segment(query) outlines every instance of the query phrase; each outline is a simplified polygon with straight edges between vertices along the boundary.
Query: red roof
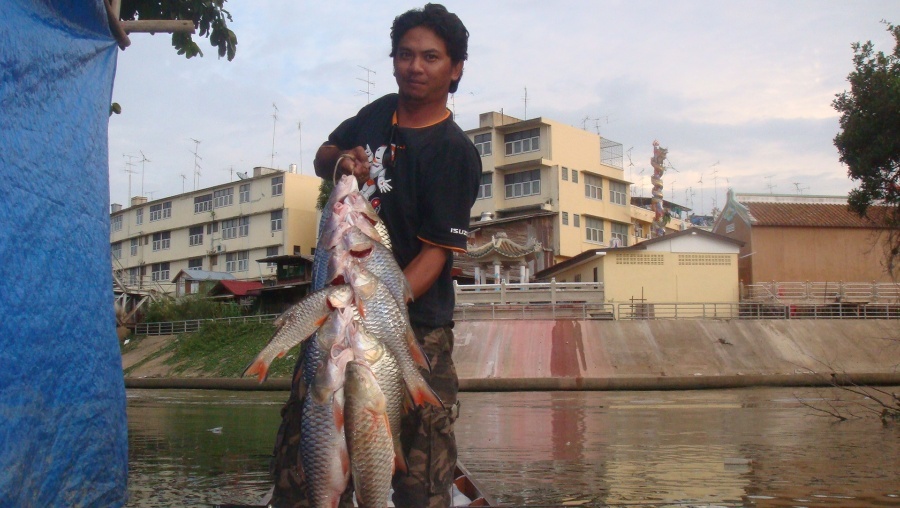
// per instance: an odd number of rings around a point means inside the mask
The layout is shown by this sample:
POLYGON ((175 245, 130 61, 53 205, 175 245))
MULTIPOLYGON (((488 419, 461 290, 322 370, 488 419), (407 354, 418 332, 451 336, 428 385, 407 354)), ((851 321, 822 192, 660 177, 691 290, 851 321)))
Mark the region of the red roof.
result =
POLYGON ((261 281, 233 280, 222 280, 218 282, 217 287, 212 289, 211 293, 223 294, 223 291, 217 291, 219 285, 229 292, 236 296, 245 296, 254 291, 258 290, 263 287, 263 283, 261 281))
MULTIPOLYGON (((869 228, 878 227, 873 221, 867 218, 863 218, 848 209, 847 204, 799 203, 746 202, 741 203, 748 209, 751 215, 755 220, 754 226, 826 227, 851 228, 869 228)), ((869 215, 875 217, 879 216, 882 207, 870 207, 869 215)))

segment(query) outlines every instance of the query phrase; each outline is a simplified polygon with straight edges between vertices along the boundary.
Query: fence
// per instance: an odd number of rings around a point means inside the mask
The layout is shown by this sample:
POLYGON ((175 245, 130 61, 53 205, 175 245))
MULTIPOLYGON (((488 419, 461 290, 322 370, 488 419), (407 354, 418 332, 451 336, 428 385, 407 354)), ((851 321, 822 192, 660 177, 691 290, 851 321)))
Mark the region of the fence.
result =
POLYGON ((272 321, 280 315, 278 314, 266 314, 249 316, 190 320, 167 322, 140 323, 135 326, 135 335, 169 335, 196 332, 203 324, 212 322, 223 323, 267 322, 272 321))
POLYGON ((579 319, 586 320, 590 319, 609 320, 615 319, 615 304, 569 303, 567 304, 467 304, 457 305, 454 312, 454 320, 459 321, 488 320, 518 320, 579 319))
POLYGON ((900 283, 830 282, 776 282, 771 282, 743 285, 742 293, 744 300, 755 301, 771 301, 809 303, 864 302, 871 303, 900 303, 900 283))
POLYGON ((603 302, 605 298, 603 282, 564 283, 553 280, 547 283, 536 283, 514 284, 503 281, 498 284, 459 285, 454 282, 455 293, 457 305, 476 304, 520 304, 543 303, 556 304, 562 302, 603 302))

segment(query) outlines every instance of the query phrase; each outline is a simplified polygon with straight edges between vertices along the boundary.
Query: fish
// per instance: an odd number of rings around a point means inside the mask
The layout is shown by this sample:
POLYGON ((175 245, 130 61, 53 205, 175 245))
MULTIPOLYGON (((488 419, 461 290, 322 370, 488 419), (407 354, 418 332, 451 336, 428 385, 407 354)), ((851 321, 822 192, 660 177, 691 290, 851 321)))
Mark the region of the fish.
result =
POLYGON ((386 506, 391 487, 395 450, 387 410, 386 398, 374 374, 367 363, 354 360, 346 364, 346 375, 344 385, 344 398, 345 430, 351 467, 351 475, 358 506, 365 508, 382 508, 386 506))
POLYGON ((316 291, 324 288, 327 282, 325 278, 327 274, 327 268, 329 253, 326 243, 331 240, 331 235, 327 234, 326 226, 331 220, 335 204, 341 202, 351 194, 360 190, 356 178, 350 175, 344 175, 335 185, 325 206, 323 207, 319 225, 319 238, 317 242, 316 251, 314 256, 312 289, 316 291))
POLYGON ((277 318, 275 322, 276 330, 269 342, 257 355, 243 372, 242 377, 256 374, 260 383, 267 378, 270 364, 274 359, 283 357, 287 351, 301 343, 313 334, 325 321, 333 308, 344 305, 352 299, 353 295, 351 287, 347 284, 327 287, 308 295, 277 318))
POLYGON ((382 342, 370 336, 359 322, 353 322, 350 327, 349 334, 350 347, 353 351, 355 361, 366 363, 372 371, 378 384, 384 395, 387 406, 386 410, 394 445, 394 469, 404 472, 408 471, 407 464, 400 440, 401 419, 404 412, 404 395, 405 385, 395 357, 385 346, 382 342))
POLYGON ((303 402, 300 418, 300 435, 299 452, 310 504, 314 507, 336 508, 349 482, 350 472, 350 460, 345 431, 344 408, 344 381, 346 366, 352 359, 352 349, 340 349, 347 324, 338 311, 330 315, 315 339, 319 350, 329 352, 328 357, 316 367, 317 372, 303 402))
POLYGON ((442 402, 419 371, 417 365, 428 371, 429 364, 415 337, 408 320, 404 316, 394 297, 383 283, 377 277, 360 265, 351 265, 349 272, 350 284, 353 288, 356 306, 359 314, 359 320, 373 337, 383 342, 396 358, 404 381, 415 405, 420 406, 427 403, 442 408, 442 402))

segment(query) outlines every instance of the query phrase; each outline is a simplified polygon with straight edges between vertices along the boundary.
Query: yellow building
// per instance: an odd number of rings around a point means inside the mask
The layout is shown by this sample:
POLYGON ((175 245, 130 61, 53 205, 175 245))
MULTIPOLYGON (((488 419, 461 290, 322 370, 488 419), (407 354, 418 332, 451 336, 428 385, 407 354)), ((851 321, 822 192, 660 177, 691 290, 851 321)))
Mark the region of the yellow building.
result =
POLYGON ((270 256, 289 254, 312 255, 316 244, 318 213, 315 207, 320 179, 313 176, 257 167, 252 176, 241 180, 151 201, 136 196, 128 209, 112 204, 110 241, 113 269, 121 282, 132 288, 154 287, 167 292, 174 292, 173 278, 181 271, 193 269, 232 273, 236 279, 256 279, 275 276, 275 264, 259 264, 256 260, 270 256))
POLYGON ((480 126, 467 132, 482 155, 483 171, 482 184, 471 216, 476 219, 489 213, 500 220, 549 210, 557 214, 550 244, 555 261, 561 261, 579 254, 587 249, 608 247, 617 242, 620 246, 632 245, 633 239, 629 183, 625 180, 622 165, 622 145, 581 129, 542 118, 522 120, 494 112, 480 114, 480 126))
POLYGON ((738 275, 738 254, 743 243, 727 237, 694 228, 647 240, 630 247, 591 249, 535 274, 536 281, 579 282, 601 282, 604 286, 605 303, 738 303, 740 295, 738 275))

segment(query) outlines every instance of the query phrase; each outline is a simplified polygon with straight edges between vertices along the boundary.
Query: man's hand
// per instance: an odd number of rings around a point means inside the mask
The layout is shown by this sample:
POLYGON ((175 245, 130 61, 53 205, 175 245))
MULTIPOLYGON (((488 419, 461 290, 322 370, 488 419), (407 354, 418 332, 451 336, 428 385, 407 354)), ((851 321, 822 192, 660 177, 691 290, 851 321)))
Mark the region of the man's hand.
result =
POLYGON ((314 162, 316 173, 319 177, 337 180, 341 175, 352 174, 361 186, 369 179, 369 171, 370 165, 368 155, 363 147, 358 146, 350 150, 341 151, 337 146, 325 144, 318 149, 314 162))

